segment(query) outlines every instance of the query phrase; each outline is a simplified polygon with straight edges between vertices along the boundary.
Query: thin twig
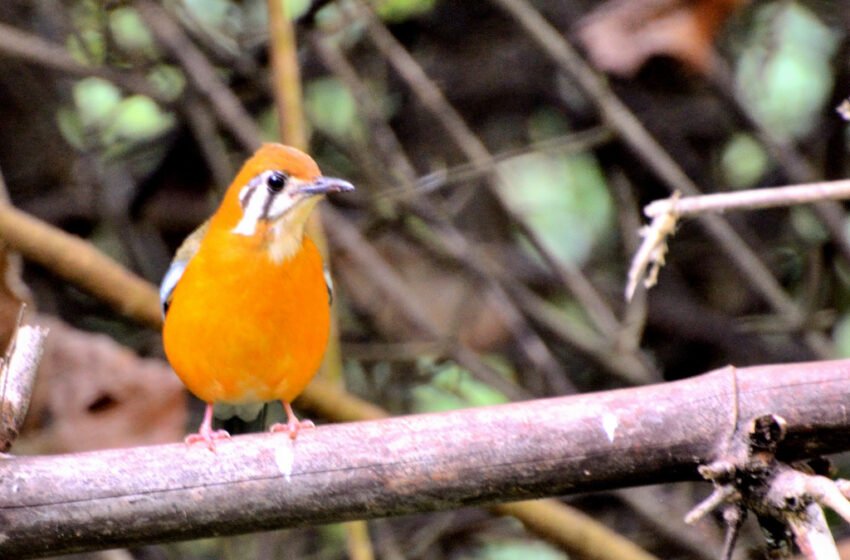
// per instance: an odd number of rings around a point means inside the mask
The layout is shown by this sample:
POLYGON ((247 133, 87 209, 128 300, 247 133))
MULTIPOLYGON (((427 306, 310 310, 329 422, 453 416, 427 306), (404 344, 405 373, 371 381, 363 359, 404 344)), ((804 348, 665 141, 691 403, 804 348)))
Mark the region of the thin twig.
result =
POLYGON ((211 172, 216 190, 222 195, 235 173, 230 162, 224 141, 218 133, 215 119, 196 95, 189 95, 184 98, 181 108, 187 124, 211 172))
MULTIPOLYGON (((618 210, 620 233, 624 250, 627 257, 635 254, 639 247, 639 232, 641 228, 641 220, 639 206, 628 180, 620 170, 615 170, 610 177, 610 182, 618 210)), ((622 317, 622 328, 618 337, 618 347, 630 350, 639 348, 648 316, 648 298, 644 290, 627 299, 627 306, 622 317)))
POLYGON ((497 167, 492 167, 493 157, 436 85, 410 53, 406 51, 378 19, 370 6, 361 0, 353 2, 358 19, 366 24, 367 33, 372 42, 409 86, 422 104, 445 130, 449 137, 473 165, 488 170, 492 180, 486 183, 502 208, 551 269, 555 271, 601 333, 607 336, 613 336, 619 328, 618 321, 611 308, 579 268, 552 255, 540 238, 518 213, 514 211, 506 199, 500 186, 508 184, 497 167))
MULTIPOLYGON (((375 249, 365 240, 360 232, 332 208, 328 207, 325 211, 325 218, 335 226, 327 231, 335 246, 344 251, 354 260, 363 271, 369 273, 374 287, 384 294, 388 304, 393 306, 410 324, 422 334, 436 340, 441 338, 441 331, 426 311, 427 307, 415 293, 408 289, 407 285, 375 249)), ((506 379, 490 366, 476 353, 459 341, 446 341, 447 354, 479 379, 489 384, 513 400, 521 400, 529 396, 526 391, 506 379)))
POLYGON ((787 521, 789 527, 794 536, 794 540, 807 560, 842 560, 835 542, 830 532, 828 523, 821 507, 816 503, 811 503, 806 507, 804 512, 798 516, 791 516, 787 521))
POLYGON ((514 158, 534 153, 548 153, 567 154, 587 152, 610 142, 612 138, 612 131, 607 126, 598 126, 566 135, 549 138, 531 143, 521 148, 501 152, 492 155, 485 165, 478 163, 467 163, 453 166, 444 170, 439 170, 428 174, 417 179, 415 192, 392 192, 385 195, 396 199, 406 200, 414 196, 422 196, 438 191, 447 186, 457 183, 471 181, 492 172, 497 164, 514 158))
MULTIPOLYGON (((544 372, 560 386, 562 394, 572 389, 567 376, 545 343, 530 326, 504 289, 504 284, 509 281, 506 275, 493 275, 459 231, 439 212, 431 208, 427 200, 410 198, 399 201, 404 208, 431 222, 439 222, 430 235, 420 235, 420 240, 426 247, 442 256, 452 258, 458 265, 472 272, 488 285, 496 300, 500 303, 499 311, 509 328, 512 336, 525 357, 538 369, 544 372)), ((375 139, 386 158, 393 163, 389 167, 399 185, 400 193, 414 193, 415 171, 394 131, 387 124, 365 85, 340 51, 318 33, 313 33, 310 41, 325 63, 350 89, 362 114, 369 123, 375 139)))
POLYGON ((814 498, 819 503, 831 509, 848 523, 850 523, 850 502, 842 493, 838 484, 834 481, 823 476, 810 476, 806 478, 806 492, 814 498))
POLYGON ((259 145, 261 135, 259 129, 234 93, 220 79, 215 68, 187 36, 164 8, 152 0, 137 0, 134 5, 157 39, 178 62, 195 89, 207 99, 218 117, 227 128, 246 150, 254 151, 259 145))
POLYGON ((682 198, 677 195, 666 199, 655 201, 646 206, 644 213, 653 220, 651 224, 641 229, 642 243, 632 259, 626 289, 626 300, 631 299, 640 281, 648 288, 655 284, 667 251, 667 238, 674 233, 679 218, 697 216, 712 213, 721 213, 733 210, 750 210, 803 204, 826 200, 840 200, 850 198, 850 179, 841 181, 825 182, 694 196, 682 198))
POLYGON ((316 52, 325 66, 346 85, 356 101, 358 109, 368 124, 371 132, 370 137, 388 162, 385 171, 391 175, 393 182, 398 182, 400 192, 410 193, 414 190, 416 171, 394 131, 387 124, 384 116, 373 95, 351 64, 331 39, 320 32, 313 32, 308 35, 310 44, 316 52))
MULTIPOLYGON (((678 222, 676 213, 668 212, 655 217, 650 225, 642 227, 639 232, 642 239, 640 246, 634 256, 628 272, 625 293, 626 301, 631 300, 641 279, 646 289, 654 286, 657 280, 660 269, 664 266, 668 249, 667 240, 675 231, 678 222)), ((673 200, 678 199, 674 194, 673 200)))
POLYGON ((268 0, 267 5, 269 17, 269 50, 273 79, 273 93, 278 111, 281 137, 285 143, 303 150, 307 148, 308 139, 303 114, 302 87, 298 62, 294 27, 290 18, 285 12, 285 7, 290 4, 277 0, 268 0))
POLYGON ((673 212, 681 218, 706 213, 721 213, 733 210, 749 210, 805 204, 823 200, 842 200, 850 198, 850 179, 837 181, 812 183, 771 188, 767 188, 685 197, 664 199, 655 201, 646 206, 644 212, 648 218, 654 218, 662 214, 673 212))
MULTIPOLYGON (((714 85, 721 96, 728 100, 753 130, 760 141, 785 174, 788 181, 796 183, 810 183, 822 178, 811 163, 791 144, 778 138, 762 121, 743 98, 735 83, 734 77, 726 61, 715 53, 707 77, 714 85)), ((824 200, 814 202, 815 213, 830 233, 832 239, 846 260, 850 263, 850 240, 846 234, 847 215, 842 206, 834 202, 824 200)))
MULTIPOLYGON (((579 55, 553 26, 526 0, 491 0, 513 17, 562 71, 573 78, 586 93, 589 100, 596 105, 602 117, 665 183, 672 193, 678 191, 687 196, 700 195, 700 190, 650 134, 625 104, 621 102, 603 80, 579 55)), ((805 318, 801 310, 785 292, 758 256, 726 221, 716 215, 702 215, 699 221, 716 240, 750 282, 755 290, 777 311, 788 316, 792 324, 804 324, 805 318)), ((814 353, 822 358, 833 355, 831 342, 819 332, 807 331, 804 338, 814 353)))
POLYGON ((575 550, 578 557, 590 560, 601 560, 605 558, 616 558, 620 560, 650 560, 654 557, 631 541, 616 533, 586 514, 576 510, 563 510, 554 515, 550 508, 546 507, 550 501, 523 501, 494 506, 492 509, 497 513, 514 516, 521 519, 527 529, 539 535, 547 536, 551 539, 563 539, 565 534, 575 543, 581 543, 581 548, 575 550))
POLYGON ((140 75, 115 71, 109 68, 84 65, 76 61, 63 46, 55 44, 6 24, 0 22, 0 51, 5 55, 18 58, 33 63, 70 75, 80 77, 100 77, 127 91, 144 95, 156 100, 168 106, 171 100, 165 97, 151 85, 145 77, 140 75))
POLYGON ((346 542, 349 560, 373 560, 375 556, 369 533, 369 526, 366 520, 356 520, 347 522, 343 524, 346 532, 346 542))

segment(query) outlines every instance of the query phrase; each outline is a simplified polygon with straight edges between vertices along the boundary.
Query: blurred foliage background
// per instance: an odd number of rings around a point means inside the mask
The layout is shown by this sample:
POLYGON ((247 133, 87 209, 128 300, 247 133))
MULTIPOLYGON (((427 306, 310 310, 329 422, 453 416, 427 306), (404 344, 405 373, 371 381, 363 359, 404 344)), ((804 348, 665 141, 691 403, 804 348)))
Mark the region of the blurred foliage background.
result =
MULTIPOLYGON (((740 366, 850 355, 850 230, 843 205, 759 211, 727 216, 740 240, 780 291, 772 297, 697 220, 682 223, 657 287, 626 304, 622 296, 628 264, 638 241, 642 206, 676 188, 624 129, 607 101, 619 99, 674 163, 705 193, 847 177, 849 131, 834 109, 850 94, 847 2, 708 0, 536 0, 527 6, 540 13, 579 54, 579 68, 603 77, 595 94, 551 59, 533 36, 497 3, 448 0, 303 1, 286 2, 296 25, 311 152, 326 174, 349 178, 359 190, 332 200, 326 213, 347 389, 395 413, 435 411, 683 378, 731 363, 740 366), (360 251, 342 248, 332 222, 343 221, 360 233, 350 243, 379 255, 384 268, 370 267, 360 251), (405 296, 404 309, 383 288, 388 283, 405 296)), ((180 241, 208 216, 251 146, 239 129, 275 141, 279 127, 270 88, 266 0, 166 0, 163 14, 214 71, 206 78, 161 39, 168 26, 141 1, 7 0, 0 6, 0 166, 12 204, 85 239, 155 284, 180 241), (217 88, 224 88, 245 110, 229 114, 217 88)), ((118 422, 132 400, 142 418, 181 391, 171 377, 151 376, 145 391, 90 372, 91 358, 74 369, 58 357, 50 363, 70 391, 88 387, 80 399, 51 398, 45 388, 21 447, 31 452, 75 451, 82 426, 114 444, 174 440, 186 431, 185 415, 170 416, 168 430, 141 436, 134 422, 118 422), (68 418, 82 419, 78 430, 44 433, 68 418)), ((369 522, 374 558, 472 559, 565 558, 567 554, 529 534, 515 521, 475 509, 369 522)), ((722 541, 718 527, 683 527, 682 515, 707 488, 681 485, 567 498, 573 504, 663 558, 713 558, 722 541)), ((357 558, 343 525, 135 549, 121 558, 357 558)), ((84 331, 104 333, 164 369, 159 335, 128 320, 42 267, 27 263, 22 277, 38 310, 84 331)), ((750 526, 739 557, 761 546, 750 526)), ((104 358, 103 369, 129 367, 124 359, 104 358)), ((90 356, 84 338, 65 351, 90 356)))

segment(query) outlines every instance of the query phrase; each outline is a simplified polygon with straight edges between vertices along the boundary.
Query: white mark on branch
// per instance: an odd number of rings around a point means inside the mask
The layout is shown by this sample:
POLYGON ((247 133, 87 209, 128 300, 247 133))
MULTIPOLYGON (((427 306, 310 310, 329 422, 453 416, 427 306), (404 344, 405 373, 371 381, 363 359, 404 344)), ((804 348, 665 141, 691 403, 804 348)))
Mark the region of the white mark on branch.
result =
POLYGON ((619 425, 619 421, 616 415, 611 413, 607 413, 603 415, 602 421, 602 425, 605 432, 608 437, 609 441, 613 443, 615 435, 616 430, 619 425))
POLYGON ((1 544, 7 541, 11 537, 9 537, 4 533, 0 533, 0 544, 1 544))
POLYGON ((291 482, 291 476, 294 463, 294 446, 290 439, 286 438, 287 442, 282 445, 276 445, 274 455, 275 461, 280 471, 284 476, 287 482, 291 482))

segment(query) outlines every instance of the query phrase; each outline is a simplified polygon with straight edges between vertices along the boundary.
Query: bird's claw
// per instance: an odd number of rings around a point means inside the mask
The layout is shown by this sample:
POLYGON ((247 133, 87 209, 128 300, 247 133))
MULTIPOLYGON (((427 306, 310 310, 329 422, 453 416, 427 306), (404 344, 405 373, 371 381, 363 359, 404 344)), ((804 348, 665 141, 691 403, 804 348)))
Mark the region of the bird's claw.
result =
POLYGON ((270 428, 270 432, 276 433, 279 432, 287 432, 292 440, 296 439, 298 434, 301 429, 310 429, 315 428, 315 424, 310 420, 299 420, 295 418, 290 418, 288 422, 284 423, 275 423, 270 428))
POLYGON ((188 435, 184 440, 186 444, 190 446, 201 442, 205 443, 210 451, 215 452, 215 444, 216 440, 222 440, 231 438, 230 434, 224 430, 203 430, 203 429, 196 433, 188 435))

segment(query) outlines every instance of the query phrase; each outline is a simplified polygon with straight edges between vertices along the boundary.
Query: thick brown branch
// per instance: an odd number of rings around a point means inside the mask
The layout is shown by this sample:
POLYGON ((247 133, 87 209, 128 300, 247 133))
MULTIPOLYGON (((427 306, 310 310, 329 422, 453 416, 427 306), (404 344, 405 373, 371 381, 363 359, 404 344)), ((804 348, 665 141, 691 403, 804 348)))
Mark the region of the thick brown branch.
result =
POLYGON ((162 321, 155 289, 147 282, 139 278, 80 238, 66 233, 7 204, 0 203, 0 237, 14 249, 29 259, 35 261, 87 291, 96 295, 125 314, 153 327, 158 327, 162 321))
POLYGON ((770 412, 788 421, 780 456, 791 459, 848 449, 846 403, 850 401, 850 361, 841 361, 719 370, 689 380, 646 387, 452 412, 328 426, 304 432, 293 445, 288 438, 269 434, 238 437, 220 444, 216 455, 204 448, 179 444, 61 456, 17 458, 0 462, 0 557, 21 558, 83 550, 390 515, 697 477, 696 466, 720 458, 751 419, 770 412))

